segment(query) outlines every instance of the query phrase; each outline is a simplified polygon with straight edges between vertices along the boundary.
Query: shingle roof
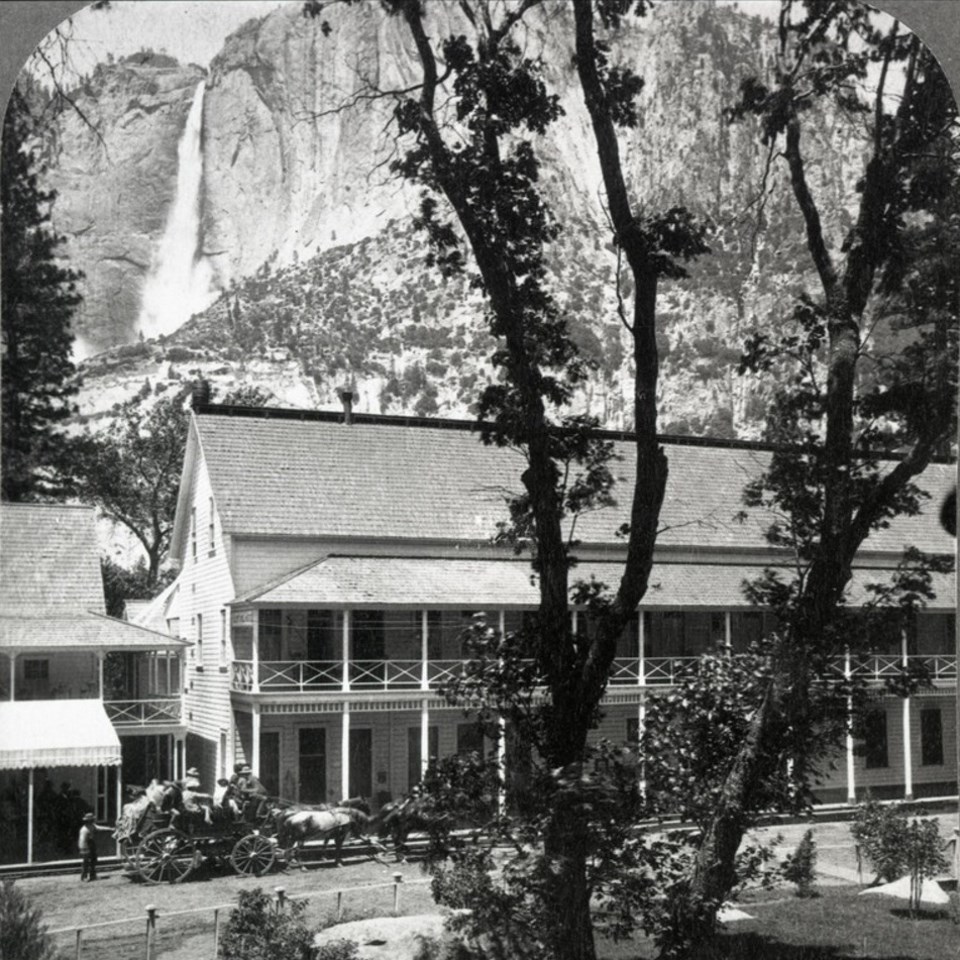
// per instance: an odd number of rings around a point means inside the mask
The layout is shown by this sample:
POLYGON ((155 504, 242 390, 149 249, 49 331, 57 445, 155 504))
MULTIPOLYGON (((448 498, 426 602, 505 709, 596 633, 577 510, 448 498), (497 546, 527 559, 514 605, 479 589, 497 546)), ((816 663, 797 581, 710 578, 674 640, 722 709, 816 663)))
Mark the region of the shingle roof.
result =
MULTIPOLYGON (((257 589, 237 599, 234 604, 255 603, 259 605, 308 604, 313 606, 441 608, 535 607, 540 600, 528 560, 360 556, 329 556, 269 585, 257 589)), ((711 608, 750 607, 742 592, 743 581, 757 578, 764 569, 761 565, 688 563, 657 563, 651 575, 650 587, 641 605, 645 608, 707 607, 711 608)), ((622 563, 582 562, 571 571, 570 582, 594 579, 615 587, 622 570, 622 563)), ((858 604, 866 599, 864 584, 889 580, 889 570, 858 569, 849 590, 851 603, 858 604)), ((936 575, 937 599, 928 606, 930 610, 953 609, 954 577, 936 575)))
POLYGON ((189 642, 131 623, 102 615, 79 612, 72 616, 46 617, 8 617, 0 614, 0 649, 30 650, 49 649, 91 649, 138 651, 176 649, 190 646, 189 642))
POLYGON ((93 507, 63 505, 3 503, 0 507, 0 608, 5 616, 25 616, 34 617, 76 614, 81 611, 105 612, 104 597, 96 535, 95 514, 93 507))
MULTIPOLYGON (((425 540, 482 541, 494 534, 497 521, 505 518, 504 492, 519 490, 523 458, 513 450, 483 446, 477 431, 385 422, 355 422, 349 425, 323 420, 302 420, 200 413, 195 420, 224 530, 232 534, 425 540)), ((764 548, 764 517, 751 510, 744 521, 738 521, 743 485, 763 468, 769 454, 761 450, 738 447, 685 445, 665 440, 670 472, 658 544, 678 546, 764 548)), ((936 514, 940 500, 955 479, 955 467, 935 463, 920 481, 932 495, 931 504, 919 518, 897 518, 888 530, 873 534, 869 548, 899 552, 907 542, 936 553, 953 551, 953 542, 938 526, 936 514)), ((578 523, 577 536, 584 543, 617 543, 614 532, 626 519, 629 507, 629 480, 636 471, 633 445, 619 440, 614 446, 621 460, 615 464, 620 505, 583 516, 578 523)))

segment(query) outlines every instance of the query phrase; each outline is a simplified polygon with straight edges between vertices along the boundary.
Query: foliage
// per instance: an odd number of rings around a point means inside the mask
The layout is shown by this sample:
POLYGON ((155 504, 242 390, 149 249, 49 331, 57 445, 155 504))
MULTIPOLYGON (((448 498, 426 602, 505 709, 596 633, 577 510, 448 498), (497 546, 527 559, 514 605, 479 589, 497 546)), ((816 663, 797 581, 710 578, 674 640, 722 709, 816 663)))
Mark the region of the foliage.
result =
POLYGON ((807 830, 801 839, 794 853, 787 858, 784 864, 783 871, 784 878, 796 886, 797 897, 810 897, 815 895, 813 888, 815 880, 815 871, 817 856, 816 843, 814 839, 812 830, 807 830))
POLYGON ((345 939, 339 939, 324 944, 316 948, 313 954, 313 960, 354 960, 358 955, 358 948, 356 942, 345 939))
POLYGON ((148 587, 156 587, 172 531, 189 419, 186 403, 188 388, 174 395, 165 396, 151 406, 143 397, 137 397, 122 405, 114 421, 102 432, 95 434, 88 430, 77 447, 76 455, 66 468, 72 473, 80 499, 96 505, 104 516, 130 530, 142 545, 147 557, 148 587))
POLYGON ((924 881, 948 869, 948 863, 943 852, 943 839, 940 833, 938 822, 934 819, 913 819, 907 828, 905 839, 906 856, 911 882, 911 914, 915 917, 919 909, 924 881))
POLYGON ((118 618, 122 617, 125 601, 135 599, 150 599, 164 589, 173 580, 173 571, 163 571, 156 580, 151 580, 149 570, 142 559, 132 568, 126 568, 109 558, 101 557, 101 567, 107 615, 118 618))
POLYGON ((12 880, 4 880, 0 885, 0 960, 55 960, 57 954, 42 922, 41 910, 31 907, 26 897, 12 880))
POLYGON ((70 399, 77 390, 73 378, 71 319, 81 299, 76 286, 81 274, 58 264, 59 248, 65 240, 50 229, 50 207, 56 194, 38 187, 39 165, 31 146, 33 126, 26 100, 19 87, 13 88, 3 122, 0 210, 2 217, 2 376, 2 495, 7 500, 29 500, 62 492, 51 479, 51 470, 65 442, 56 428, 71 412, 70 399))
MULTIPOLYGON (((237 906, 231 913, 220 940, 219 956, 227 960, 310 960, 314 956, 313 935, 303 919, 307 907, 303 901, 287 900, 283 909, 277 909, 271 897, 260 888, 239 892, 237 906)), ((351 955, 340 952, 339 958, 346 960, 351 955)))

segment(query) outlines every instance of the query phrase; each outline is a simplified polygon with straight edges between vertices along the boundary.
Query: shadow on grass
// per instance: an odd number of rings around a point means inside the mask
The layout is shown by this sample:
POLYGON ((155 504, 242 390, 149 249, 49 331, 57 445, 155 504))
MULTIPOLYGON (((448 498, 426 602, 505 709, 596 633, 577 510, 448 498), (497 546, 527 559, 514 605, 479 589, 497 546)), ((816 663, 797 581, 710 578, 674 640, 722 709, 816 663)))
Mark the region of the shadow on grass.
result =
POLYGON ((915 960, 914 956, 901 955, 893 956, 884 952, 875 954, 869 950, 864 952, 859 944, 851 943, 843 945, 821 945, 815 946, 788 944, 772 937, 753 932, 739 934, 727 935, 721 938, 718 956, 732 960, 854 960, 915 960))

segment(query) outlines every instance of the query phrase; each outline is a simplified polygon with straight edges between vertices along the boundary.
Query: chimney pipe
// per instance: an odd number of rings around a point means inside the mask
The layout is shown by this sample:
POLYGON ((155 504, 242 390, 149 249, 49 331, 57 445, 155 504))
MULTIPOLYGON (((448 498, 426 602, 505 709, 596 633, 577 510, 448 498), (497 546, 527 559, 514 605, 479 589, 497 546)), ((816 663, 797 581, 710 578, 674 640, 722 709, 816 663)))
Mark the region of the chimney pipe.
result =
POLYGON ((348 389, 340 392, 340 396, 343 407, 343 424, 350 425, 353 421, 353 407, 354 393, 348 389))
POLYGON ((195 410, 210 404, 212 392, 210 382, 205 379, 201 379, 194 383, 192 390, 191 406, 195 410))

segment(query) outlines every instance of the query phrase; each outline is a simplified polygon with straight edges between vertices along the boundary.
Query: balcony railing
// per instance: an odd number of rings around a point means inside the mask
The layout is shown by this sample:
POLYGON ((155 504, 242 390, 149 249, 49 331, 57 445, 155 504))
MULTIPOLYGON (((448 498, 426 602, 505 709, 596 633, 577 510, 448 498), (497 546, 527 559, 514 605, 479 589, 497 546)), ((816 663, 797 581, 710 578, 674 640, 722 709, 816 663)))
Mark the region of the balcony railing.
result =
POLYGON ((145 700, 118 700, 104 701, 103 705, 111 722, 117 727, 150 726, 177 724, 182 723, 182 705, 179 697, 165 697, 145 700))
MULTIPOLYGON (((421 689, 434 691, 464 673, 465 661, 457 660, 427 660, 426 665, 426 684, 423 683, 424 665, 420 660, 367 660, 349 661, 346 687, 342 660, 316 661, 262 661, 258 662, 259 692, 298 693, 352 691, 411 691, 421 689)), ((662 687, 676 685, 683 676, 696 671, 699 658, 692 656, 675 657, 646 657, 642 663, 638 658, 616 658, 612 666, 609 686, 616 689, 627 687, 662 687)), ((902 667, 902 657, 893 655, 872 655, 850 659, 851 674, 868 682, 880 682, 899 673, 902 667)), ((955 682, 957 678, 956 660, 952 655, 915 655, 907 658, 912 665, 922 664, 933 681, 955 682)), ((231 690, 248 693, 254 692, 254 663, 250 661, 234 661, 231 666, 231 690)), ((837 678, 844 676, 847 661, 839 658, 830 665, 831 674, 837 678)))

